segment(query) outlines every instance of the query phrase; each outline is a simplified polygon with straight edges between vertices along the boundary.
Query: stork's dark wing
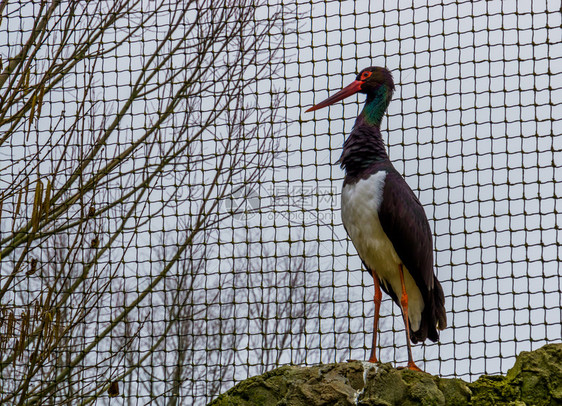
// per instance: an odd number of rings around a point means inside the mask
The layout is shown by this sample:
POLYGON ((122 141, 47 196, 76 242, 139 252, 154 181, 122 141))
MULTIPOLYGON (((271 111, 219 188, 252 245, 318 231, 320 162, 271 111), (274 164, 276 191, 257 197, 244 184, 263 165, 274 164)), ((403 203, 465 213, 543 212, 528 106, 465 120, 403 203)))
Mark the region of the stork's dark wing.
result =
POLYGON ((384 198, 379 208, 379 217, 383 230, 393 245, 398 255, 416 282, 422 292, 433 289, 433 247, 431 230, 424 211, 419 201, 400 174, 392 167, 386 174, 384 190, 384 198))
MULTIPOLYGON (((379 208, 379 220, 384 231, 393 245, 396 252, 416 283, 422 295, 425 305, 422 315, 422 325, 417 332, 411 332, 413 342, 422 341, 429 337, 432 341, 438 340, 437 324, 441 330, 446 326, 443 291, 433 272, 433 246, 431 230, 424 211, 422 205, 402 177, 394 168, 390 167, 387 171, 384 189, 384 198, 379 208)), ((392 293, 393 299, 399 303, 396 295, 392 293)))

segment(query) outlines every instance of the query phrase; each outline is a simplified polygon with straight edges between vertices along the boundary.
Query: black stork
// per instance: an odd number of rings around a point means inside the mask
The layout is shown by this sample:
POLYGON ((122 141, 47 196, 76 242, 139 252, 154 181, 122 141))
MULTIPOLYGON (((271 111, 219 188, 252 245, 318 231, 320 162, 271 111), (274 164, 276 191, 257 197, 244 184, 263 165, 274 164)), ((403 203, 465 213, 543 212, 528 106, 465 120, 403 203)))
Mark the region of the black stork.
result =
POLYGON ((429 224, 421 204, 402 176, 398 173, 390 161, 380 131, 380 125, 395 88, 391 73, 386 68, 370 67, 361 71, 355 81, 337 93, 306 111, 314 111, 330 105, 356 93, 363 93, 367 96, 365 105, 344 145, 340 163, 345 172, 345 177, 341 196, 343 224, 366 268, 374 279, 374 301, 375 307, 373 341, 369 362, 377 362, 376 349, 379 313, 382 295, 381 288, 401 307, 407 339, 408 357, 408 369, 420 370, 413 361, 410 342, 417 343, 429 339, 434 342, 439 339, 439 331, 446 327, 446 319, 443 290, 433 271, 433 251, 432 236, 429 224))

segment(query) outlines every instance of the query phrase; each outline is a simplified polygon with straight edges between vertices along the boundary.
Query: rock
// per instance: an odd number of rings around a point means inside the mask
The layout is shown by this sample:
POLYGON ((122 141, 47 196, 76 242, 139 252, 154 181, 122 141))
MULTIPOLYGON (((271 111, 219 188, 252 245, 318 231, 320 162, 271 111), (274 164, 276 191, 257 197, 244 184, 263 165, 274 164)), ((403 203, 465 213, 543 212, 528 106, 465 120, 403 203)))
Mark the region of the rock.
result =
POLYGON ((483 376, 473 383, 467 383, 461 380, 436 377, 426 373, 394 368, 389 364, 373 364, 355 361, 307 367, 285 366, 247 380, 240 383, 209 404, 213 406, 244 406, 248 405, 281 406, 339 406, 356 405, 360 406, 429 405, 461 406, 466 405, 496 405, 525 406, 562 405, 562 344, 551 344, 533 352, 524 352, 519 355, 513 368, 504 376, 483 376))
POLYGON ((532 352, 524 352, 520 353, 514 365, 508 372, 506 376, 483 376, 470 385, 473 395, 473 401, 475 405, 531 405, 536 406, 549 405, 562 405, 562 344, 550 344, 532 352))
POLYGON ((275 405, 305 405, 309 406, 324 405, 354 405, 356 393, 363 389, 364 384, 363 373, 364 369, 361 362, 356 361, 347 363, 331 364, 310 367, 284 366, 259 376, 247 379, 217 398, 211 404, 216 406, 237 405, 262 405, 266 406, 275 405))

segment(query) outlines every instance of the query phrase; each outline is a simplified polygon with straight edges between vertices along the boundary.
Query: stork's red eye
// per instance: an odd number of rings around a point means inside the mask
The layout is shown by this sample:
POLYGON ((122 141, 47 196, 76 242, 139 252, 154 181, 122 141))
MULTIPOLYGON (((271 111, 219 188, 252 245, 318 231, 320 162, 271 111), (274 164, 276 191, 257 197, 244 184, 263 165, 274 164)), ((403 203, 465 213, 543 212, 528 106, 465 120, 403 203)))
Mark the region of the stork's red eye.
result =
POLYGON ((368 71, 366 71, 361 74, 361 80, 365 80, 371 76, 372 72, 368 71))

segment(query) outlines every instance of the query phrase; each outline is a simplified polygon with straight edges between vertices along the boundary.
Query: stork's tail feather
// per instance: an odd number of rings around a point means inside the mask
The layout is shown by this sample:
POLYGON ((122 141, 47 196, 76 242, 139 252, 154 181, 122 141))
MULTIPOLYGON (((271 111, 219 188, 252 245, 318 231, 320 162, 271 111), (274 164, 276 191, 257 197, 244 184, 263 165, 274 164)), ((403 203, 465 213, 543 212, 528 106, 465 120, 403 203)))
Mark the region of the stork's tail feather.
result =
POLYGON ((437 327, 439 330, 443 330, 447 327, 447 323, 445 305, 445 300, 443 290, 441 285, 435 277, 434 286, 434 311, 435 317, 437 321, 437 327))
POLYGON ((434 280, 434 287, 432 291, 430 291, 422 314, 422 321, 420 327, 417 331, 410 330, 410 337, 412 342, 415 343, 421 342, 428 339, 435 343, 439 338, 439 330, 444 330, 447 326, 446 313, 444 303, 445 303, 444 294, 441 286, 436 277, 434 280))

